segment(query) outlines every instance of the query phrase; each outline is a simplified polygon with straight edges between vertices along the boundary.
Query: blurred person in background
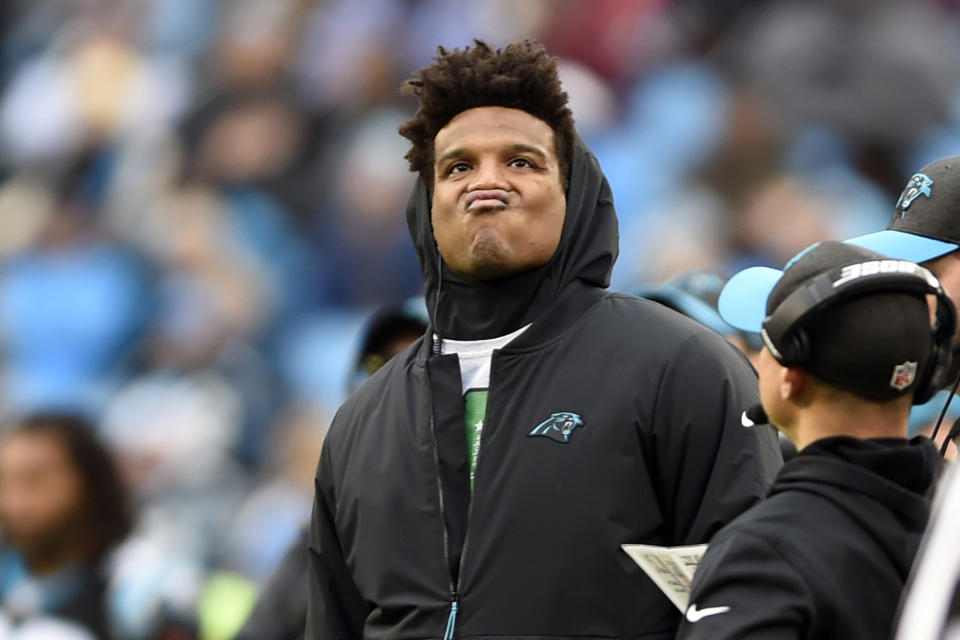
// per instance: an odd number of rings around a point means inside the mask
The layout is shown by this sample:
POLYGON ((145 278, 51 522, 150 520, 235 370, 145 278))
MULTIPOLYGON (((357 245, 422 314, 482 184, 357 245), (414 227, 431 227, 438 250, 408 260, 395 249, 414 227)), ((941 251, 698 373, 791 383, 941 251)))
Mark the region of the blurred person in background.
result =
POLYGON ((758 366, 761 403, 771 423, 793 440, 799 453, 780 470, 767 498, 722 529, 712 540, 695 572, 688 607, 677 638, 886 638, 891 633, 896 607, 927 522, 931 489, 943 463, 935 447, 925 436, 907 440, 910 407, 933 396, 945 376, 957 319, 955 307, 934 276, 924 268, 841 242, 824 242, 810 247, 788 263, 783 272, 757 266, 734 275, 723 290, 719 308, 725 320, 747 331, 762 330, 764 345, 758 366), (927 298, 935 296, 935 320, 927 298))
POLYGON ((227 205, 218 191, 201 182, 183 184, 155 202, 150 216, 153 238, 149 248, 155 272, 155 301, 142 339, 137 374, 127 377, 125 385, 116 391, 115 397, 139 383, 164 383, 182 388, 218 386, 237 403, 238 434, 230 444, 238 461, 252 467, 260 462, 279 403, 277 375, 264 344, 264 334, 278 312, 277 294, 262 260, 232 232, 227 205))
POLYGON ((117 553, 110 604, 121 630, 126 637, 147 638, 166 615, 197 622, 208 575, 223 563, 229 523, 253 482, 232 454, 239 438, 241 404, 235 390, 212 373, 203 372, 187 377, 158 373, 132 381, 111 400, 104 413, 99 432, 115 453, 140 513, 135 531, 117 553))
POLYGON ((955 54, 960 46, 960 36, 940 3, 885 0, 870 3, 821 0, 799 3, 785 0, 762 3, 734 28, 719 53, 730 73, 752 89, 764 106, 764 116, 775 126, 782 141, 816 142, 801 155, 816 154, 824 169, 846 165, 889 198, 900 190, 902 162, 922 144, 924 138, 951 119, 960 86, 960 61, 955 54), (896 83, 900 90, 890 91, 890 83, 896 83))
POLYGON ((397 108, 376 110, 350 128, 331 145, 332 157, 327 159, 333 180, 325 211, 315 221, 313 231, 322 262, 322 290, 327 302, 340 306, 380 306, 384 300, 399 299, 417 294, 422 286, 422 278, 400 210, 410 189, 411 179, 403 160, 405 149, 402 139, 394 133, 407 114, 397 108))
POLYGON ((745 354, 754 367, 762 345, 759 334, 742 331, 733 327, 724 321, 717 310, 717 301, 726 280, 717 274, 707 271, 691 271, 679 274, 658 285, 650 285, 635 291, 635 295, 658 302, 696 321, 723 336, 732 344, 745 354))
POLYGON ((15 626, 33 618, 50 617, 74 622, 100 640, 116 637, 106 602, 111 552, 127 537, 134 521, 126 490, 110 453, 96 436, 92 425, 77 416, 65 414, 35 414, 16 422, 0 435, 0 526, 3 535, 0 550, 0 613, 6 624, 15 626))
MULTIPOLYGON (((50 191, 25 210, 38 215, 36 220, 18 241, 11 238, 0 268, 0 340, 5 358, 0 393, 7 410, 23 413, 43 406, 94 415, 133 368, 136 352, 146 324, 151 294, 148 266, 134 253, 103 234, 96 222, 103 193, 99 185, 103 168, 96 152, 74 158, 48 181, 36 178, 34 184, 50 191)), ((17 226, 15 215, 11 224, 17 226)))
MULTIPOLYGON (((309 528, 305 527, 286 553, 260 594, 255 607, 234 640, 298 640, 302 638, 307 614, 309 584, 308 563, 309 528)), ((412 343, 422 337, 428 323, 425 302, 422 298, 412 298, 399 305, 388 305, 378 310, 367 320, 349 384, 351 392, 412 343)), ((310 465, 309 477, 311 490, 316 455, 310 465)), ((308 453, 318 449, 308 448, 308 453)))
POLYGON ((605 292, 618 250, 616 217, 610 190, 595 158, 577 136, 553 58, 536 42, 524 41, 497 50, 478 40, 472 48, 438 51, 433 64, 417 72, 406 86, 419 100, 419 112, 399 130, 413 145, 406 158, 419 177, 408 203, 407 220, 426 280, 430 325, 426 336, 385 365, 341 407, 327 434, 318 467, 310 539, 307 638, 359 638, 378 633, 399 637, 544 636, 673 637, 677 613, 620 548, 621 543, 690 544, 706 541, 722 524, 757 500, 782 461, 770 428, 744 429, 740 414, 756 400, 750 365, 719 336, 650 302, 605 292))

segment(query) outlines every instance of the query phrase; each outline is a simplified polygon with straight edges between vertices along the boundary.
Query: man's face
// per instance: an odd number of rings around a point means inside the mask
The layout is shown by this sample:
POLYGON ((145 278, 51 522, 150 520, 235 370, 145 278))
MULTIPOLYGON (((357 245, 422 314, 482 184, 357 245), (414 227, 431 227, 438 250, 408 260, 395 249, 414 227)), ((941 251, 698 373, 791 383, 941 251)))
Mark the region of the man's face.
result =
POLYGON ((434 145, 434 184, 432 200, 432 221, 435 240, 442 258, 455 273, 468 279, 483 280, 506 276, 539 267, 549 261, 558 247, 566 210, 566 199, 561 183, 552 130, 547 123, 521 110, 502 107, 478 107, 461 112, 436 134, 434 145))
POLYGON ((15 547, 29 553, 38 552, 68 535, 82 510, 83 492, 82 481, 63 447, 52 435, 15 433, 0 440, 0 522, 5 538, 15 547))

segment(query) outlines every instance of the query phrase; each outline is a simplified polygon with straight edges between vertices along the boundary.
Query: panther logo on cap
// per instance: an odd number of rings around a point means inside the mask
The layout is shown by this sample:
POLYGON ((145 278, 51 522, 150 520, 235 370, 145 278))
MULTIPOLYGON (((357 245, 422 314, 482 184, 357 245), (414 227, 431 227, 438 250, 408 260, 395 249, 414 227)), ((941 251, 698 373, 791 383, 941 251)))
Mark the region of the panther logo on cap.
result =
POLYGON ((921 173, 917 173, 912 176, 906 185, 897 202, 896 207, 900 212, 901 217, 906 216, 906 211, 915 199, 921 195, 930 198, 933 180, 921 173))

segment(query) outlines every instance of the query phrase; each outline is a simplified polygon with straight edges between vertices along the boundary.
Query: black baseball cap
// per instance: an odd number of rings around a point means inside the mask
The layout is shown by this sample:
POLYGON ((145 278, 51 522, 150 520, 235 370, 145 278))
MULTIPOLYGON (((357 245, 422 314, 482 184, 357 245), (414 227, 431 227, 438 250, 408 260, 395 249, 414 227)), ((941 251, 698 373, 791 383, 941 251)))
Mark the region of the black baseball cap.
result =
POLYGON ((908 180, 896 204, 894 214, 886 230, 857 237, 846 241, 850 244, 866 248, 890 257, 920 263, 937 258, 960 248, 960 156, 938 159, 925 166, 908 180))
MULTIPOLYGON (((801 323, 810 341, 810 356, 801 366, 832 386, 871 399, 889 399, 913 390, 915 380, 926 367, 931 356, 933 339, 928 306, 924 295, 913 292, 872 290, 868 293, 846 297, 809 312, 801 323)), ((875 261, 890 261, 889 257, 855 245, 830 241, 812 245, 790 260, 782 271, 761 267, 749 268, 734 275, 723 289, 718 302, 719 313, 727 322, 744 330, 759 331, 765 321, 789 295, 821 274, 852 265, 875 261)))
POLYGON ((369 316, 361 333, 361 338, 352 376, 348 384, 350 390, 355 389, 364 380, 385 364, 394 355, 388 352, 393 342, 399 338, 411 339, 425 331, 429 323, 425 299, 419 296, 407 299, 399 303, 386 305, 379 308, 369 316))

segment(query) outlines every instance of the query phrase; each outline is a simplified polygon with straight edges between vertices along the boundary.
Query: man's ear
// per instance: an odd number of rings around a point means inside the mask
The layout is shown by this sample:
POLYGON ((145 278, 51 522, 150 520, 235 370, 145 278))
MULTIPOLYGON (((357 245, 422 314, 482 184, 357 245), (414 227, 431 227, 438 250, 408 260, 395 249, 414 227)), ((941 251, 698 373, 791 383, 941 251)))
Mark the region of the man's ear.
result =
POLYGON ((802 369, 797 367, 782 367, 779 373, 779 394, 782 400, 796 400, 803 392, 807 385, 807 378, 808 374, 802 369))

